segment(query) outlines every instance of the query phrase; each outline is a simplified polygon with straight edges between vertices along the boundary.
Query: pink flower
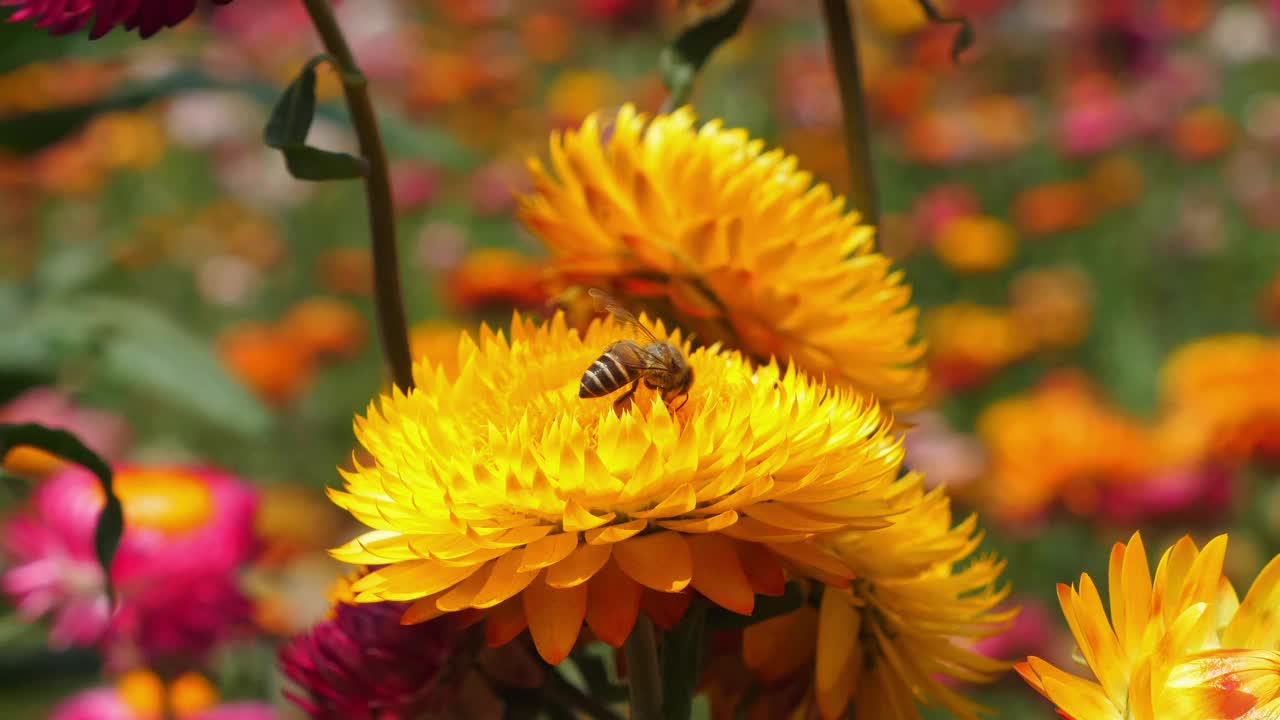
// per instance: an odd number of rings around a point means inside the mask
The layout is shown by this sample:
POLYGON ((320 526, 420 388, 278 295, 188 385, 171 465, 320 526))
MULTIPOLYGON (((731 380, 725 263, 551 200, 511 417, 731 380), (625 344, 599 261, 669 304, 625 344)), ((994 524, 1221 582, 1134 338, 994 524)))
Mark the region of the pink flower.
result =
MULTIPOLYGON (((154 720, 153 716, 140 712, 128 704, 118 689, 113 687, 104 687, 83 691, 64 701, 54 708, 48 720, 154 720)), ((218 705, 185 717, 184 720, 274 720, 276 714, 270 704, 255 702, 239 702, 218 705)))
POLYGON ((1105 497, 1099 504, 1105 517, 1112 522, 1126 526, 1154 520, 1202 519, 1222 513, 1230 508, 1233 485, 1233 475, 1228 469, 1215 466, 1166 470, 1131 484, 1115 484, 1104 487, 1105 497))
MULTIPOLYGON (((118 617, 128 620, 132 614, 153 607, 144 594, 210 575, 231 575, 254 551, 253 520, 257 500, 251 488, 222 471, 204 468, 134 466, 118 468, 114 482, 125 511, 125 531, 110 571, 123 603, 118 617)), ((19 614, 32 619, 51 613, 54 617, 50 643, 60 647, 98 643, 110 624, 102 572, 96 562, 93 541, 94 527, 103 498, 95 475, 73 466, 47 479, 36 490, 27 509, 0 528, 0 541, 14 562, 0 580, 0 587, 14 598, 19 614)))
POLYGON ((1060 119, 1058 129, 1058 145, 1067 155, 1082 155, 1098 153, 1124 142, 1132 133, 1132 121, 1126 108, 1119 98, 1111 96, 1095 97, 1067 108, 1060 119))
POLYGON ((112 687, 90 689, 73 696, 55 707, 50 714, 49 720, 140 720, 137 713, 125 703, 116 689, 112 687))
POLYGON ((1002 660, 1020 660, 1030 655, 1054 658, 1061 656, 1067 643, 1056 621, 1056 614, 1049 611, 1044 604, 1034 597, 1016 598, 1010 605, 1020 606, 1020 610, 1013 622, 1004 632, 984 638, 974 643, 973 649, 991 658, 1002 660))
POLYGON ((390 171, 395 209, 402 213, 421 209, 429 204, 439 192, 441 181, 438 171, 425 163, 405 161, 393 165, 390 171))
MULTIPOLYGON (((24 392, 0 408, 0 423, 37 423, 52 428, 65 430, 75 435, 87 446, 108 461, 119 460, 132 444, 132 434, 128 425, 121 417, 108 412, 79 406, 65 393, 52 387, 37 387, 24 392)), ((17 448, 5 457, 6 468, 20 474, 41 476, 62 466, 62 460, 34 448, 17 448)))
POLYGON ((912 432, 907 433, 904 443, 906 467, 924 474, 925 482, 932 486, 945 485, 954 491, 972 484, 981 477, 988 467, 988 460, 983 446, 975 437, 961 433, 952 428, 941 414, 933 411, 925 411, 910 416, 905 419, 914 425, 912 432))
POLYGON ((931 189, 918 196, 915 201, 913 214, 922 234, 929 243, 934 242, 944 226, 955 218, 981 214, 981 202, 976 192, 968 186, 960 184, 946 184, 931 189))
MULTIPOLYGON (((127 30, 137 29, 142 38, 148 37, 165 27, 172 27, 189 17, 196 8, 197 0, 0 0, 0 6, 17 8, 9 18, 10 22, 33 21, 36 27, 47 28, 54 35, 66 34, 80 30, 94 17, 90 39, 100 38, 117 26, 122 26, 127 30)), ((224 5, 232 0, 211 0, 216 4, 224 5)))

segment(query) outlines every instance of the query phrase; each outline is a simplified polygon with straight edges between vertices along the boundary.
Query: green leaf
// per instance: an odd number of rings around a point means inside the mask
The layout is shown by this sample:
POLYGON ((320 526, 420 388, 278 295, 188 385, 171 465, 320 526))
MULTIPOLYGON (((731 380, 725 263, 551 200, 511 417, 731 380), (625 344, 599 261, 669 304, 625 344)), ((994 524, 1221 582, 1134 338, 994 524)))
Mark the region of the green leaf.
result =
POLYGON ((310 59, 276 102, 264 131, 264 140, 267 145, 280 150, 284 154, 287 170, 297 179, 314 181, 357 178, 367 174, 367 164, 363 159, 344 153, 324 150, 307 145, 306 140, 316 112, 316 66, 331 59, 326 55, 320 55, 310 59))
POLYGON ((122 299, 103 296, 81 298, 85 305, 82 312, 94 314, 108 335, 102 341, 100 370, 106 378, 148 390, 219 425, 247 436, 260 434, 271 428, 272 416, 259 400, 227 374, 206 340, 199 338, 148 306, 122 299))
POLYGON ((133 110, 175 93, 215 87, 219 84, 201 72, 181 71, 155 79, 131 84, 111 95, 91 102, 42 111, 17 115, 0 119, 0 148, 24 155, 29 155, 51 145, 80 130, 92 119, 107 112, 133 110))
POLYGON ((310 59, 280 97, 272 111, 264 131, 264 141, 268 146, 282 149, 304 144, 310 129, 316 109, 316 68, 320 63, 329 61, 328 55, 319 55, 310 59))
POLYGON ((669 720, 689 720, 692 714, 693 702, 705 655, 706 620, 707 615, 705 602, 696 600, 679 623, 663 636, 663 642, 660 648, 660 661, 662 680, 663 717, 669 720))
POLYGON ((690 94, 695 77, 714 51, 738 32, 750 11, 752 0, 731 0, 721 12, 709 15, 684 29, 660 56, 660 69, 671 96, 667 104, 669 109, 682 105, 690 94))
POLYGON ((765 596, 757 595, 753 612, 749 617, 716 607, 708 616, 708 625, 714 629, 743 628, 796 610, 804 603, 806 595, 804 587, 798 582, 788 582, 782 596, 765 596))
POLYGON ((103 569, 108 598, 114 601, 114 591, 110 576, 110 567, 124 530, 124 518, 121 504, 113 489, 113 472, 111 466, 69 432, 32 423, 16 424, 0 423, 0 458, 15 446, 28 446, 37 448, 84 467, 96 475, 103 490, 106 501, 98 517, 95 528, 95 552, 99 565, 103 569))
POLYGON ((10 323, 0 316, 0 368, 36 370, 79 362, 96 371, 102 381, 154 393, 173 404, 225 429, 248 437, 269 431, 274 418, 261 402, 227 373, 214 354, 210 344, 147 305, 107 295, 79 294, 31 305, 10 323))
POLYGON ((309 146, 303 145, 294 147, 282 148, 285 158, 287 168, 294 178, 315 181, 358 178, 367 175, 368 165, 364 159, 344 153, 323 150, 309 146))
POLYGON ((933 4, 932 0, 917 0, 928 19, 935 24, 958 24, 960 27, 953 41, 951 55, 953 63, 958 63, 960 54, 972 46, 975 38, 972 26, 964 16, 958 17, 944 16, 933 4))

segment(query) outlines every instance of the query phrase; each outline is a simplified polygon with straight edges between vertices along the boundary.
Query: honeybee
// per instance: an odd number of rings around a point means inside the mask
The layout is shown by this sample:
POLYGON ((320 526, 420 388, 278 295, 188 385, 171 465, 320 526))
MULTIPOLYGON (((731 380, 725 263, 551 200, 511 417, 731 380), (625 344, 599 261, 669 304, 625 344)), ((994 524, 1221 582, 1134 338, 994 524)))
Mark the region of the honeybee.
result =
POLYGON ((598 398, 613 392, 630 383, 630 387, 615 400, 614 408, 619 411, 633 396, 642 381, 649 388, 659 391, 664 401, 668 403, 680 396, 684 398, 677 410, 687 402, 689 390, 694 380, 694 372, 681 350, 674 343, 658 339, 628 311, 618 305, 606 293, 593 289, 588 292, 610 313, 625 324, 637 328, 648 341, 645 345, 629 339, 615 341, 588 367, 580 380, 579 398, 598 398))

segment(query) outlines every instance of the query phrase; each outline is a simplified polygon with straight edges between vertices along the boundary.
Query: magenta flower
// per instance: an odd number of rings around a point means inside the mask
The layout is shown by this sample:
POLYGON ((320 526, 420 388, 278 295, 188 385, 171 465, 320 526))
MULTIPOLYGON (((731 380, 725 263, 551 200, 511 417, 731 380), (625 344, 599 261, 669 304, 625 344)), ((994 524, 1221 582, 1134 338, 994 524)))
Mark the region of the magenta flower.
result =
POLYGON ((399 603, 366 603, 353 605, 337 604, 334 617, 292 640, 279 654, 283 670, 296 686, 284 694, 316 720, 393 720, 418 717, 428 710, 446 706, 450 691, 444 680, 446 664, 455 647, 457 634, 451 619, 445 618, 409 626, 399 624, 406 605, 399 603))
POLYGON ((159 664, 174 666, 200 659, 226 641, 250 630, 254 606, 230 573, 215 571, 196 574, 189 573, 172 575, 148 584, 143 591, 132 594, 111 620, 103 645, 109 667, 120 668, 159 664))
MULTIPOLYGON (((132 466, 116 469, 116 489, 125 510, 125 531, 110 571, 121 598, 120 618, 156 637, 150 618, 144 623, 133 615, 156 609, 158 600, 146 596, 152 592, 171 595, 180 583, 205 588, 203 577, 229 576, 254 553, 253 522, 256 500, 253 489, 221 471, 202 468, 132 466)), ((34 492, 27 509, 0 528, 0 541, 13 563, 0 579, 0 588, 14 598, 18 612, 30 619, 52 614, 51 642, 54 646, 89 645, 101 641, 110 624, 102 572, 96 563, 92 536, 103 498, 95 476, 75 466, 45 480, 34 492)), ((214 618, 237 620, 239 605, 232 603, 214 618)), ((177 609, 185 612, 184 604, 197 601, 192 597, 174 596, 177 609)))
POLYGON ((1230 509, 1233 494, 1234 476, 1226 467, 1204 466, 1161 471, 1134 483, 1109 485, 1104 490, 1105 496, 1099 504, 1106 518, 1115 524, 1127 527, 1145 522, 1208 520, 1220 516, 1230 509))
MULTIPOLYGON (((189 17, 196 8, 197 0, 0 0, 0 7, 17 8, 9 17, 10 22, 33 21, 36 27, 47 28, 54 36, 78 31, 86 25, 92 16, 94 21, 90 34, 91 39, 100 38, 117 26, 122 26, 127 30, 138 30, 141 37, 146 38, 165 27, 172 27, 189 17)), ((225 5, 232 0, 211 0, 214 4, 225 5)))

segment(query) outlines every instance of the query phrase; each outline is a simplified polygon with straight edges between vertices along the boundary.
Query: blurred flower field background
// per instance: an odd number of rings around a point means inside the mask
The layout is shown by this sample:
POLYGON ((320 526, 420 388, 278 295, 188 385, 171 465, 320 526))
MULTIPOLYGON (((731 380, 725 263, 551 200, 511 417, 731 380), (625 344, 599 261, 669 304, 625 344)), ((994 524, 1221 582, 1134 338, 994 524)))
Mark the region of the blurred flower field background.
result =
MULTIPOLYGON (((635 310, 723 348, 690 352, 700 438, 731 432, 729 415, 706 409, 718 393, 768 417, 760 396, 742 388, 748 362, 790 402, 793 426, 835 414, 859 425, 835 457, 872 456, 859 483, 883 482, 878 510, 853 509, 839 493, 821 496, 835 508, 813 526, 870 532, 833 550, 853 578, 849 607, 877 604, 859 595, 858 578, 884 571, 866 558, 910 546, 910 529, 940 526, 940 559, 919 561, 966 586, 954 598, 974 601, 936 641, 965 649, 899 672, 922 700, 965 696, 1004 717, 1085 719, 1046 665, 1069 668, 1077 636, 1058 605, 1089 604, 1084 572, 1104 588, 1172 548, 1189 589, 1178 602, 1223 602, 1229 645, 1279 652, 1255 604, 1217 599, 1218 576, 1270 598, 1276 572, 1262 571, 1280 550, 1280 4, 1268 0, 951 0, 939 7, 974 28, 974 45, 952 59, 957 25, 930 22, 916 0, 854 0, 879 206, 859 220, 821 194, 806 194, 812 179, 851 190, 838 90, 818 3, 757 0, 741 29, 698 74, 689 108, 651 121, 667 99, 659 58, 688 14, 715 12, 716 2, 342 0, 337 16, 367 77, 390 159, 403 288, 420 388, 413 401, 391 394, 375 321, 373 260, 360 181, 304 183, 262 142, 274 103, 311 56, 322 50, 300 0, 201 3, 193 19, 146 39, 120 28, 91 40, 92 24, 55 37, 29 20, 0 24, 0 423, 34 422, 71 431, 114 466, 127 527, 111 579, 126 594, 149 586, 109 620, 90 540, 103 497, 90 473, 29 446, 4 455, 0 708, 6 718, 365 717, 357 709, 324 708, 315 688, 403 703, 444 717, 534 717, 543 692, 594 688, 593 669, 617 670, 612 650, 573 650, 582 616, 568 638, 538 624, 551 590, 525 591, 522 610, 486 614, 482 633, 497 646, 529 626, 533 645, 477 664, 483 672, 442 675, 466 630, 434 620, 379 640, 379 627, 344 603, 362 593, 443 613, 442 592, 462 588, 457 610, 477 613, 483 581, 423 570, 431 590, 404 592, 405 573, 346 578, 354 565, 435 562, 436 555, 377 556, 377 525, 421 512, 419 531, 465 515, 477 480, 450 485, 430 512, 390 489, 396 452, 441 452, 473 473, 461 438, 486 437, 479 418, 549 411, 533 394, 558 362, 580 374, 622 328, 587 326, 594 309, 584 287, 604 287, 635 310), (610 183, 625 152, 650 141, 669 153, 631 157, 667 197, 664 217, 641 189, 606 199, 579 190, 610 183), (315 666, 315 644, 402 643, 421 664, 315 666), (724 246, 740 254, 688 282, 666 273, 670 257, 732 235, 724 246), (853 390, 813 400, 814 387, 768 363, 772 357, 853 390), (661 233, 670 217, 708 221, 674 251, 661 233), (743 199, 757 183, 788 203, 786 221, 743 199), (681 174, 681 160, 731 168, 718 187, 681 174), (460 430, 395 424, 458 412, 460 430), (537 352, 511 350, 479 327, 514 333, 537 352), (823 340, 805 343, 760 317, 793 323, 823 340), (905 431, 900 457, 878 449, 886 436, 905 431), (746 146, 745 136, 794 156, 794 163, 746 146), (547 331, 525 323, 566 313, 547 331), (806 261, 779 260, 805 243, 806 261)), ((639 609, 667 630, 687 611, 656 591, 662 570, 630 556, 628 531, 693 552, 692 590, 728 610, 781 592, 783 567, 802 583, 839 585, 824 560, 787 548, 787 538, 565 512, 590 533, 616 530, 618 548, 578 580, 638 603, 627 619, 583 613, 593 636, 618 646, 639 609), (747 563, 741 585, 703 580, 696 570, 722 554, 771 547, 778 593, 747 563)), ((766 719, 786 715, 809 686, 814 654, 819 658, 815 706, 824 717, 841 714, 856 683, 842 676, 833 685, 814 618, 794 613, 767 620, 796 639, 781 647, 751 629, 714 643, 693 713, 731 718, 748 691, 766 719)), ((320 64, 310 142, 315 147, 356 154, 339 76, 320 64)), ((625 463, 630 424, 600 421, 599 463, 625 463)), ((776 472, 802 474, 821 454, 787 431, 776 472)), ((1121 645, 1137 663, 1121 602, 1109 606, 1121 645)), ((634 454, 639 467, 710 452, 695 443, 657 459, 634 454)), ((941 700, 924 717, 968 716, 962 700, 941 700)), ((902 597, 940 592, 903 569, 902 597)), ((673 491, 655 479, 645 498, 665 507, 673 491)), ((1098 651, 1083 655, 1114 700, 1098 651)), ((665 438, 655 403, 643 432, 665 438)), ((501 555, 475 555, 496 578, 501 555)), ((1156 575, 1176 597, 1184 577, 1156 575)))

